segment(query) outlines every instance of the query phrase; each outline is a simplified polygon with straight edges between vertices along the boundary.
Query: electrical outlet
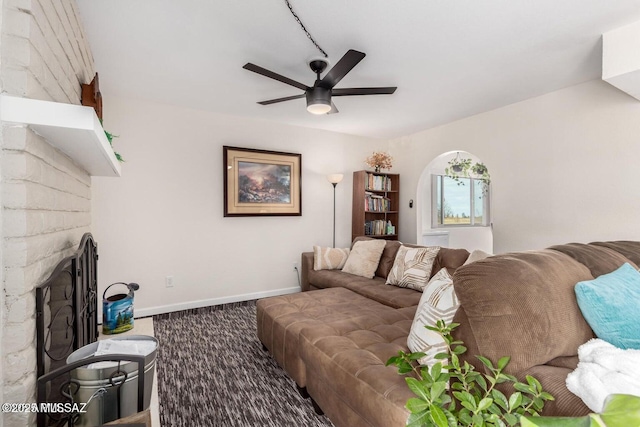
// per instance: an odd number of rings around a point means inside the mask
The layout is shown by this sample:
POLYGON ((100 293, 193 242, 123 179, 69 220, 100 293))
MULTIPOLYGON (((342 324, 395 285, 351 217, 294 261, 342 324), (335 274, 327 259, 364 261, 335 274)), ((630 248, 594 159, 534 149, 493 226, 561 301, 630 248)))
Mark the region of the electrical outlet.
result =
POLYGON ((166 276, 165 280, 166 284, 166 287, 169 288, 174 286, 174 277, 172 276, 166 276))
POLYGON ((299 264, 298 262, 294 262, 293 265, 293 270, 295 271, 299 271, 299 264))

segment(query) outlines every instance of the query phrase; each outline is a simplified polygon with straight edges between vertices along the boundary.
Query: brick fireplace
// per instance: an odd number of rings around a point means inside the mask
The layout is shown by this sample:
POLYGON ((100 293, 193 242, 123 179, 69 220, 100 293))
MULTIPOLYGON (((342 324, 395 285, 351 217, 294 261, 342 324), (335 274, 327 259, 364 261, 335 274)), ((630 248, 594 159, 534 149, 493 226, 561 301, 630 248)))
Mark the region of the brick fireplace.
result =
MULTIPOLYGON (((35 316, 35 287, 44 281, 58 262, 76 249, 83 235, 91 229, 91 177, 85 170, 26 125, 3 123, 0 128, 1 234, 2 292, 0 296, 0 335, 1 343, 0 390, 3 402, 34 402, 36 373, 35 316)), ((75 104, 80 103, 80 84, 90 82, 95 73, 92 55, 84 35, 75 0, 52 1, 48 0, 2 0, 0 29, 0 81, 2 93, 21 97, 75 104)), ((35 425, 34 414, 2 414, 0 426, 35 425)))

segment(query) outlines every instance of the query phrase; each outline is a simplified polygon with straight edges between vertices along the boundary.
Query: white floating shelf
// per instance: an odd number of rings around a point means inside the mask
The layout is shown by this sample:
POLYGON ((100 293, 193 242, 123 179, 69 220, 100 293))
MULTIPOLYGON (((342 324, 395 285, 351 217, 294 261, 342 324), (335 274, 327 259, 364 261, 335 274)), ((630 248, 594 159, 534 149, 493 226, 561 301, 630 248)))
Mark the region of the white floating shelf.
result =
POLYGON ((0 95, 0 120, 7 122, 20 123, 28 125, 38 134, 42 136, 51 144, 67 155, 92 176, 100 176, 119 177, 121 173, 120 165, 108 141, 98 118, 93 108, 85 106, 0 95))

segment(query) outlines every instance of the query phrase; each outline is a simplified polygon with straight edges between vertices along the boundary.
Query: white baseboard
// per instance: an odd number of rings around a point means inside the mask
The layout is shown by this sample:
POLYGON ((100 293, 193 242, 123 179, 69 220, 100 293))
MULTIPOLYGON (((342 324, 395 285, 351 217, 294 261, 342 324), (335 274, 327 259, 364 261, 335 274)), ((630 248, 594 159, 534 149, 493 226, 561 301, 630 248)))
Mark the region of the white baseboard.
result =
POLYGON ((250 300, 282 295, 296 293, 301 291, 300 287, 296 287, 284 288, 261 292, 252 293, 194 301, 139 309, 134 307, 135 317, 138 318, 152 316, 154 315, 204 307, 250 300))

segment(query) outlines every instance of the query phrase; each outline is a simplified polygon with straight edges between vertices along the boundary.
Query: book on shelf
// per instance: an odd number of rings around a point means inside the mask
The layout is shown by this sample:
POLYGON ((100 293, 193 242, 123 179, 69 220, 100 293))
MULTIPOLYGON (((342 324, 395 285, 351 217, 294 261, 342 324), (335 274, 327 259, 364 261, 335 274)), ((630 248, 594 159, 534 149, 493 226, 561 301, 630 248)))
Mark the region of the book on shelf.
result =
POLYGON ((396 227, 390 222, 392 221, 376 220, 365 222, 365 235, 396 235, 396 227))
POLYGON ((375 175, 371 173, 367 173, 366 186, 366 190, 381 191, 392 191, 392 186, 391 179, 387 176, 379 175, 375 175))
POLYGON ((365 192, 365 196, 364 205, 366 212, 386 212, 391 210, 391 200, 388 198, 379 195, 375 195, 367 192, 365 192))

